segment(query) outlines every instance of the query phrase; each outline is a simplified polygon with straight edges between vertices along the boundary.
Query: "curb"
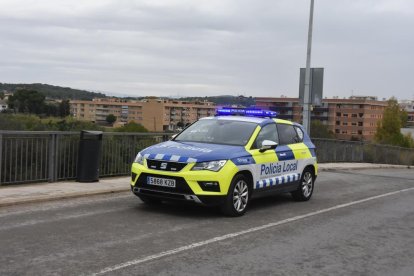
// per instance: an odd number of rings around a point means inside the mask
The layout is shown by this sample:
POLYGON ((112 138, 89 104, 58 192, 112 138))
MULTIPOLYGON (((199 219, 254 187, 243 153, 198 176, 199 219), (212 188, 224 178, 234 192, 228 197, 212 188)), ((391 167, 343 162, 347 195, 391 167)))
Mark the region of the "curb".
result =
POLYGON ((85 192, 79 193, 81 192, 69 193, 64 195, 48 196, 44 196, 33 198, 24 198, 20 200, 10 201, 6 201, 0 202, 0 207, 1 207, 26 204, 53 201, 64 199, 82 198, 84 197, 100 195, 115 193, 129 192, 129 187, 128 188, 110 189, 112 190, 98 191, 85 192))
MULTIPOLYGON (((116 188, 106 189, 108 190, 75 192, 58 195, 50 195, 40 196, 33 198, 28 198, 30 197, 14 200, 8 200, 0 201, 0 207, 26 204, 43 202, 54 201, 65 199, 79 198, 91 196, 102 195, 116 193, 128 192, 130 189, 128 184, 128 187, 116 188)), ((319 172, 340 171, 362 170, 367 169, 382 169, 387 168, 410 169, 414 169, 414 167, 403 165, 375 164, 369 165, 363 163, 359 166, 354 163, 348 167, 346 166, 340 166, 324 167, 322 162, 318 169, 319 172)))
POLYGON ((345 171, 352 170, 356 170, 375 169, 384 169, 388 168, 405 169, 413 169, 413 167, 406 165, 396 165, 382 164, 378 164, 368 165, 364 164, 359 167, 353 166, 348 167, 344 166, 320 167, 318 167, 318 172, 327 171, 336 171, 340 170, 342 171, 347 170, 345 171))

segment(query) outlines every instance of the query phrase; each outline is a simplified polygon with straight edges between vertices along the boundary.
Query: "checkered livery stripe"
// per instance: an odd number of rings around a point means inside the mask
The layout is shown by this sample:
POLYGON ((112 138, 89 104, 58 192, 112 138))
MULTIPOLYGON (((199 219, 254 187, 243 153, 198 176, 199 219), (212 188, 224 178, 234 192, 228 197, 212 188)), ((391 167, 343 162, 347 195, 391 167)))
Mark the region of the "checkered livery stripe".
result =
POLYGON ((255 189, 259 189, 268 187, 272 187, 280 184, 284 184, 292 182, 297 181, 300 179, 300 175, 299 173, 296 173, 292 174, 286 175, 260 180, 256 182, 255 189))
POLYGON ((197 162, 197 159, 193 158, 185 157, 176 155, 158 154, 146 154, 143 156, 146 160, 147 159, 157 160, 174 162, 185 163, 193 163, 197 162))

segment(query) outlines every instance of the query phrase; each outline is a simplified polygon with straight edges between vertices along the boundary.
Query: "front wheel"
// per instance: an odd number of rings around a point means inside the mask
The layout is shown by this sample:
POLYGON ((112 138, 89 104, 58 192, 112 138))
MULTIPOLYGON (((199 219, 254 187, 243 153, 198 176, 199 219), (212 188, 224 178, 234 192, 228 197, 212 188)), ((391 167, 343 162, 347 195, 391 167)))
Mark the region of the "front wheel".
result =
POLYGON ((314 187, 314 183, 315 177, 311 169, 305 169, 302 175, 300 182, 300 184, 297 190, 291 193, 292 196, 295 200, 300 201, 307 201, 311 198, 313 191, 314 187))
POLYGON ((249 204, 250 196, 251 191, 250 190, 248 180, 245 176, 241 175, 236 175, 233 179, 231 184, 225 201, 222 207, 222 212, 227 215, 234 217, 243 215, 246 211, 249 204))

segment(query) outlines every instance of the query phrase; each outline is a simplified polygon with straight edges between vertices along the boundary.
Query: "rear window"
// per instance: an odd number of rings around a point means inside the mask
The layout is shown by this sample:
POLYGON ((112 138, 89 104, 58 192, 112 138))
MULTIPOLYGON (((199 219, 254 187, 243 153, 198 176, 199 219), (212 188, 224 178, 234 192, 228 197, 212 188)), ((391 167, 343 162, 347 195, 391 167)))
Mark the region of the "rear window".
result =
POLYGON ((277 124, 277 126, 279 137, 279 143, 280 145, 284 145, 296 143, 300 142, 301 140, 298 136, 298 134, 293 125, 287 124, 277 124))

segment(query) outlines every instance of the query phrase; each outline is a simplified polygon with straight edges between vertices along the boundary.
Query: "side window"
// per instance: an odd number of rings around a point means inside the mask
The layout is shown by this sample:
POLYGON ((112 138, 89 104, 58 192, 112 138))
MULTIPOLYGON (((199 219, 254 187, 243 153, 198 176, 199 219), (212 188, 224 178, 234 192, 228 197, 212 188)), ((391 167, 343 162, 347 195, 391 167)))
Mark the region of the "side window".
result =
POLYGON ((277 124, 277 127, 279 135, 280 145, 285 145, 289 144, 298 143, 299 139, 298 134, 293 125, 285 124, 277 124))
POLYGON ((298 143, 303 142, 304 135, 303 131, 300 127, 296 126, 294 126, 294 128, 297 134, 297 141, 298 143))
POLYGON ((262 144, 262 143, 264 140, 268 140, 273 141, 277 143, 279 142, 278 139, 276 124, 272 123, 274 124, 269 124, 263 127, 258 135, 254 144, 253 143, 253 148, 256 149, 261 148, 262 144))

